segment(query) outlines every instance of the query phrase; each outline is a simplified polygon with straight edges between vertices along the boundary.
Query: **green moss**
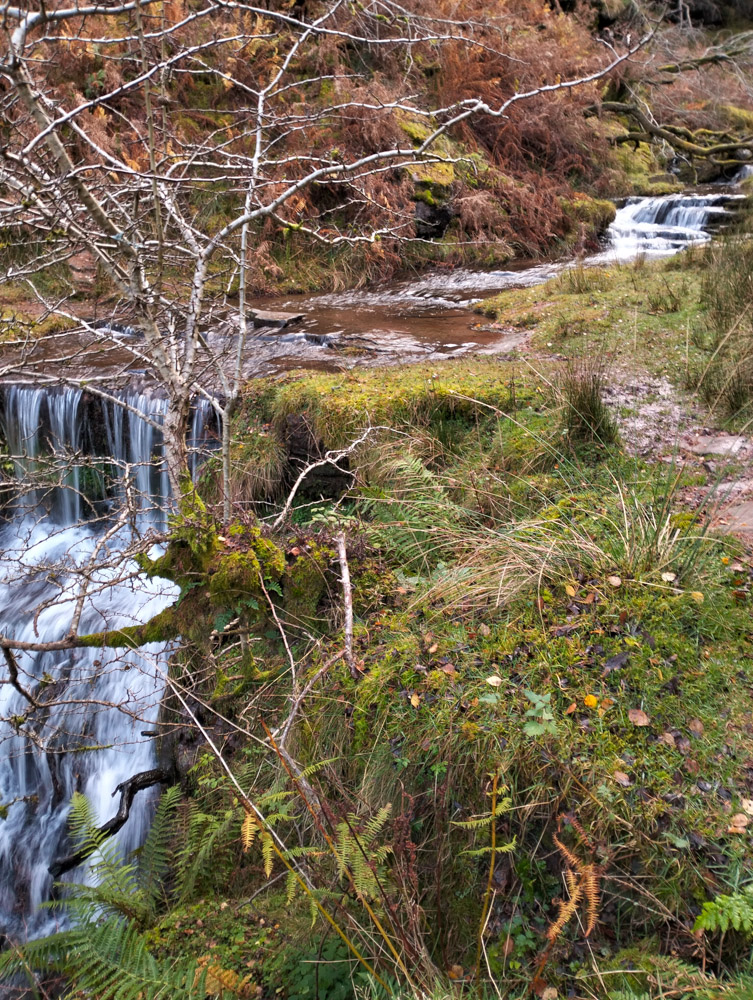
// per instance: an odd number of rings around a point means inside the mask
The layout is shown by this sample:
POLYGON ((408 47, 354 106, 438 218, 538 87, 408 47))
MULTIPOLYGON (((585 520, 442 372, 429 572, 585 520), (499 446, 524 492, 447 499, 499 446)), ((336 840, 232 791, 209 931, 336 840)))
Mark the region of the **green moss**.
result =
POLYGON ((161 612, 142 625, 130 626, 97 633, 93 633, 81 636, 77 640, 78 644, 87 647, 123 648, 136 649, 150 643, 168 641, 177 637, 179 633, 174 608, 170 607, 161 612))
POLYGON ((560 204, 565 214, 572 222, 585 224, 590 234, 594 236, 600 236, 615 218, 616 208, 611 201, 595 199, 583 194, 578 194, 571 198, 560 198, 560 204))
POLYGON ((212 564, 209 586, 210 599, 217 608, 231 608, 241 602, 262 598, 261 580, 265 585, 278 582, 285 571, 285 563, 283 553, 271 540, 263 538, 258 528, 246 529, 245 541, 247 546, 244 550, 220 555, 212 564))
POLYGON ((718 109, 730 127, 750 135, 753 131, 753 110, 728 104, 722 104, 718 109))
POLYGON ((356 370, 345 373, 292 372, 282 379, 256 380, 248 385, 242 408, 249 416, 275 422, 279 435, 283 434, 287 417, 292 414, 303 416, 328 448, 348 444, 363 426, 387 424, 396 428, 440 427, 451 417, 472 426, 480 409, 487 406, 508 407, 513 393, 520 402, 534 391, 535 377, 515 376, 508 364, 492 359, 477 358, 472 360, 448 361, 435 365, 418 364, 391 367, 387 378, 382 370, 356 370))
POLYGON ((646 143, 622 143, 615 146, 614 153, 618 166, 625 175, 632 189, 631 193, 638 195, 657 196, 673 193, 682 190, 683 182, 664 173, 664 166, 654 146, 646 143))
POLYGON ((299 541, 292 547, 300 551, 286 567, 283 582, 284 606, 287 618, 295 624, 311 624, 315 622, 320 601, 326 590, 330 565, 335 556, 334 550, 327 546, 299 541))

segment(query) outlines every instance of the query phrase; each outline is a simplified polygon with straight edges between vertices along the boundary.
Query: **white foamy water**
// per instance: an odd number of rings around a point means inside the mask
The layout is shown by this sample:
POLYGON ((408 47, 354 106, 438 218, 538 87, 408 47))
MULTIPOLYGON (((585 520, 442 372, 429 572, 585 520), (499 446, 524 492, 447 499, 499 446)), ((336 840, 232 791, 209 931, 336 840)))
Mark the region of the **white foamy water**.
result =
MULTIPOLYGON (((84 394, 78 389, 51 391, 25 385, 5 388, 3 422, 6 440, 20 484, 26 484, 46 460, 58 467, 62 487, 29 489, 0 528, 0 634, 28 642, 60 641, 69 631, 80 591, 83 567, 90 567, 89 582, 78 629, 79 635, 144 623, 175 600, 178 589, 168 581, 143 577, 123 554, 134 535, 164 526, 163 501, 168 492, 159 429, 113 403, 85 404, 84 394), (94 458, 110 479, 109 501, 100 500, 97 519, 82 492, 94 458), (137 503, 136 521, 105 538, 123 493, 126 468, 137 503)), ((9 667, 0 659, 0 742, 0 804, 8 808, 7 818, 0 822, 0 933, 16 938, 43 933, 55 923, 52 914, 38 905, 50 897, 53 881, 47 866, 67 852, 66 827, 72 794, 79 790, 91 800, 100 823, 114 816, 119 804, 117 784, 156 765, 153 739, 141 734, 157 722, 169 652, 164 644, 151 644, 137 651, 94 649, 16 653, 20 685, 45 707, 29 715, 30 703, 9 681, 9 667)), ((116 837, 123 852, 138 847, 147 832, 155 791, 137 793, 127 822, 116 837)), ((166 407, 163 400, 133 393, 126 400, 159 423, 166 407)), ((197 408, 189 443, 202 450, 206 444, 206 408, 197 408)), ((73 877, 87 877, 83 867, 73 877)))

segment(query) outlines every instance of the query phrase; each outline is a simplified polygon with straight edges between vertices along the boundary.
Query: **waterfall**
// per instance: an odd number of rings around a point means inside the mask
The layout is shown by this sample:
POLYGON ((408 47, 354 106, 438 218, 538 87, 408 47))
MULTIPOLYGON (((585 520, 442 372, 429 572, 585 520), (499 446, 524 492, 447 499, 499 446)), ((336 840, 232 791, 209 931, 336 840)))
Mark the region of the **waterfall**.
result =
POLYGON ((694 243, 704 242, 711 238, 710 229, 726 221, 731 214, 728 206, 737 199, 734 195, 716 193, 687 195, 681 194, 651 198, 629 198, 618 211, 609 231, 612 257, 620 259, 632 258, 641 253, 656 255, 667 255, 694 243))
MULTIPOLYGON (((50 390, 28 386, 6 387, 1 422, 18 481, 22 483, 43 467, 58 471, 60 485, 51 490, 40 486, 15 505, 0 529, 0 633, 31 642, 59 641, 69 630, 85 567, 89 581, 78 630, 82 634, 142 623, 174 601, 178 589, 168 581, 136 576, 124 553, 133 528, 104 535, 113 524, 111 513, 81 521, 85 507, 81 472, 95 460, 111 463, 110 505, 115 508, 127 466, 138 498, 137 531, 161 525, 163 499, 169 494, 159 425, 167 408, 164 400, 135 393, 120 395, 133 410, 126 411, 111 401, 90 399, 79 389, 50 390), (154 423, 142 419, 133 411, 138 409, 154 423)), ((117 811, 116 785, 135 774, 155 766, 154 742, 147 734, 157 722, 169 652, 164 644, 152 644, 136 651, 92 649, 15 653, 21 686, 39 700, 54 703, 27 726, 28 699, 10 683, 0 684, 0 717, 15 722, 0 722, 0 806, 7 808, 7 818, 0 822, 0 933, 16 939, 54 929, 53 911, 38 908, 53 888, 47 866, 65 851, 66 826, 72 792, 86 793, 102 823, 117 811)), ((129 819, 116 838, 124 853, 138 846, 147 831, 154 796, 142 791, 135 798, 129 819)), ((211 447, 205 407, 195 413, 190 437, 195 448, 211 447)))

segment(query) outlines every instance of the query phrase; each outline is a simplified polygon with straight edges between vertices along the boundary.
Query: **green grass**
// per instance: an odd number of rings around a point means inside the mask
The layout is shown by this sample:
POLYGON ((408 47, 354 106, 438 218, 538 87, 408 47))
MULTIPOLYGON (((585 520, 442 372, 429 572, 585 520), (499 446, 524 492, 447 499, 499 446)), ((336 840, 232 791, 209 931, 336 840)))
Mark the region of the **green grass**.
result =
POLYGON ((532 288, 507 291, 484 302, 480 310, 500 324, 515 326, 526 316, 526 326, 532 330, 533 350, 574 356, 608 350, 615 359, 655 374, 665 374, 681 385, 685 380, 689 369, 703 360, 704 352, 697 345, 698 337, 693 333, 704 326, 704 310, 700 302, 702 255, 693 250, 676 259, 651 263, 640 260, 632 264, 616 264, 606 268, 572 268, 542 285, 532 288))
MULTIPOLYGON (((354 588, 356 681, 340 662, 308 696, 293 742, 297 764, 316 768, 311 781, 336 815, 348 808, 366 819, 390 802, 393 814, 383 840, 392 850, 384 879, 399 924, 425 951, 424 976, 440 984, 447 969, 459 968, 470 992, 488 864, 489 824, 471 830, 461 824, 489 813, 490 773, 499 773, 508 801, 497 823, 498 843, 516 845, 497 859, 500 887, 492 899, 480 996, 497 986, 504 1000, 525 996, 542 959, 545 982, 565 995, 608 997, 593 980, 593 960, 614 988, 660 997, 671 971, 680 996, 702 996, 706 985, 692 926, 705 901, 733 890, 753 857, 749 836, 727 832, 731 819, 750 795, 748 762, 753 759, 750 700, 753 677, 750 616, 752 572, 737 543, 708 537, 703 520, 681 506, 682 489, 696 474, 628 460, 614 444, 580 444, 566 435, 566 410, 544 379, 501 362, 473 360, 376 372, 290 377, 251 386, 241 418, 281 434, 288 414, 303 415, 328 448, 349 441, 368 420, 395 428, 353 459, 355 482, 346 502, 303 497, 285 546, 328 545, 334 530, 346 530, 354 588), (584 851, 568 815, 589 833, 588 857, 602 866, 600 921, 587 946, 575 920, 545 956, 545 936, 563 892, 563 860, 552 838, 558 828, 571 849, 584 851), (420 925, 411 922, 420 899, 420 925)), ((337 564, 326 574, 312 618, 317 632, 291 629, 292 653, 307 678, 341 648, 341 598, 337 564)), ((223 713, 260 711, 270 727, 287 711, 286 682, 281 674, 272 694, 245 689, 223 704, 223 713)), ((707 968, 733 981, 747 970, 745 952, 732 940, 723 948, 709 937, 707 968)), ((242 751, 254 764, 252 790, 261 795, 285 777, 250 743, 242 751)), ((305 905, 287 905, 272 886, 257 904, 270 922, 302 920, 305 905)), ((287 940, 254 957, 263 977, 292 956, 287 940)), ((309 851, 318 835, 302 826, 285 826, 285 835, 309 851)), ((274 656, 273 632, 259 651, 258 666, 274 656)), ((331 888, 324 862, 310 858, 311 870, 331 888)), ((300 953, 325 940, 318 923, 300 953)), ((238 859, 239 871, 260 863, 254 852, 238 859)))

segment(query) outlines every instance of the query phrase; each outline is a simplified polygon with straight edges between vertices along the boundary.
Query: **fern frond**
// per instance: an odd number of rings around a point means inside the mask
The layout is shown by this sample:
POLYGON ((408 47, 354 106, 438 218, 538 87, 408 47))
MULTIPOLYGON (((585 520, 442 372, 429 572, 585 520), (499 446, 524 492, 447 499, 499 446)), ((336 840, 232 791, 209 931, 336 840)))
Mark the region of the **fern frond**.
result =
POLYGON ((600 903, 600 889, 601 871, 598 865, 590 864, 583 869, 581 876, 581 883, 585 900, 587 921, 585 937, 590 935, 597 923, 600 903))
POLYGON ((580 871, 583 866, 583 864, 576 854, 571 850, 554 834, 553 840, 558 849, 570 866, 577 871, 580 871))
POLYGON ((168 870, 170 858, 170 845, 175 833, 175 817, 182 793, 179 786, 172 786, 162 794, 152 823, 144 844, 136 853, 138 860, 138 880, 139 888, 151 905, 155 907, 161 891, 162 878, 168 870))
POLYGON ((567 901, 558 901, 559 913, 557 919, 547 930, 547 937, 549 941, 553 943, 561 934, 565 927, 576 913, 582 894, 582 887, 578 885, 573 893, 567 901))
POLYGON ((248 810, 245 814, 241 829, 241 841, 243 853, 247 853, 253 843, 258 826, 258 820, 254 813, 248 810))
POLYGON ((461 855, 466 856, 473 857, 491 854, 501 854, 510 853, 515 850, 517 845, 515 837, 513 840, 505 844, 495 844, 493 847, 489 845, 476 849, 463 851, 461 855))

